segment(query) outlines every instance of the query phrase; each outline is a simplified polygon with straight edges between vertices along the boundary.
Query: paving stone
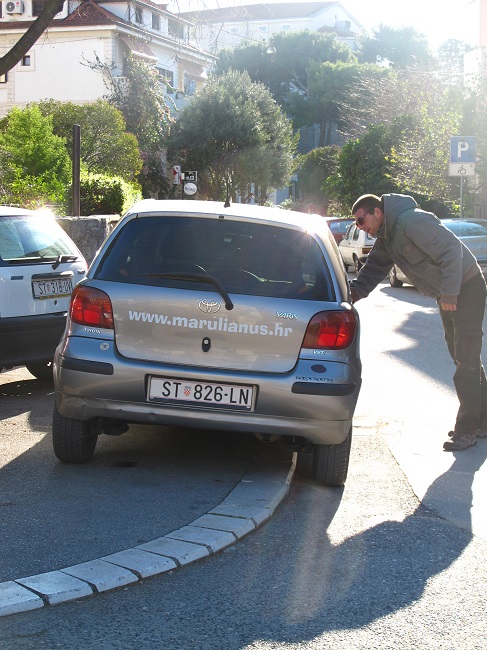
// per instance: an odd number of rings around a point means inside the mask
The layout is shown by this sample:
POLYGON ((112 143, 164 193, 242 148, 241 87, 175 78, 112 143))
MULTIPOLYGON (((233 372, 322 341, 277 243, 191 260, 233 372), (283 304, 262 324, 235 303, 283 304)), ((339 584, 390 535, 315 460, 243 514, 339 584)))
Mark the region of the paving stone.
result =
POLYGON ((104 561, 100 559, 87 562, 62 569, 63 572, 85 581, 92 586, 99 592, 105 591, 133 583, 138 581, 138 577, 130 571, 122 567, 104 561))
POLYGON ((126 568, 134 572, 142 578, 157 575, 177 568, 176 562, 170 558, 136 548, 132 548, 101 558, 103 560, 126 568))
POLYGON ((16 580, 16 582, 27 587, 43 597, 50 604, 55 604, 72 600, 78 598, 88 596, 93 594, 93 590, 86 582, 60 571, 54 571, 16 580))
POLYGON ((234 544, 236 540, 235 536, 231 533, 215 530, 200 528, 190 525, 181 528, 167 535, 166 537, 196 544, 200 544, 205 546, 215 553, 230 545, 234 544))
POLYGON ((238 517, 222 516, 215 514, 205 514, 191 523, 192 526, 229 532, 233 534, 238 538, 242 537, 255 529, 255 525, 251 519, 242 518, 238 517))
POLYGON ((272 511, 264 506, 258 505, 248 505, 246 506, 237 504, 233 504, 225 502, 210 511, 209 514, 222 515, 226 515, 235 518, 246 518, 252 520, 256 526, 260 526, 264 522, 268 520, 272 515, 272 511))
POLYGON ((205 546, 173 539, 166 537, 162 537, 143 544, 136 547, 136 548, 158 554, 173 559, 180 565, 185 565, 209 555, 209 551, 205 546))
POLYGON ((0 616, 4 616, 21 612, 29 611, 35 609, 43 607, 44 603, 41 598, 24 587, 13 581, 8 581, 0 584, 0 616))
POLYGON ((268 478, 260 479, 256 477, 254 478, 247 478, 241 481, 222 503, 225 507, 226 505, 241 506, 245 508, 252 507, 264 507, 272 513, 287 495, 289 491, 289 483, 286 479, 268 478))

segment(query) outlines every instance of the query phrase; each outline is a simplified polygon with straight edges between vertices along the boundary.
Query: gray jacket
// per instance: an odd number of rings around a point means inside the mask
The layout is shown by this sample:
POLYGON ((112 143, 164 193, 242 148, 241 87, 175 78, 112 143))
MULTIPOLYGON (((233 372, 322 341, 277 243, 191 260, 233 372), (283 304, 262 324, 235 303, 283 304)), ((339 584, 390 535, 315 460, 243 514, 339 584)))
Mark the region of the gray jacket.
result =
POLYGON ((386 194, 382 197, 384 206, 384 223, 380 229, 374 246, 357 278, 350 284, 360 298, 366 297, 387 275, 395 263, 423 294, 455 304, 462 282, 480 272, 476 259, 466 246, 432 213, 421 210, 411 196, 397 194, 386 194))

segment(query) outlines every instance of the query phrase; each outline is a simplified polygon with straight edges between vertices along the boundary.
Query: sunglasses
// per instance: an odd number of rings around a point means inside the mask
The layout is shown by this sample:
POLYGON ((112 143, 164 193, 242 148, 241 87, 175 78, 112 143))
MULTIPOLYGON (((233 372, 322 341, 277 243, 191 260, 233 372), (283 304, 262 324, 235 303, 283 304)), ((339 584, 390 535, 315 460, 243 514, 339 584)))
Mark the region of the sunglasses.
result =
POLYGON ((371 214, 373 213, 369 210, 361 215, 355 219, 356 224, 360 227, 362 227, 364 224, 366 215, 371 214))

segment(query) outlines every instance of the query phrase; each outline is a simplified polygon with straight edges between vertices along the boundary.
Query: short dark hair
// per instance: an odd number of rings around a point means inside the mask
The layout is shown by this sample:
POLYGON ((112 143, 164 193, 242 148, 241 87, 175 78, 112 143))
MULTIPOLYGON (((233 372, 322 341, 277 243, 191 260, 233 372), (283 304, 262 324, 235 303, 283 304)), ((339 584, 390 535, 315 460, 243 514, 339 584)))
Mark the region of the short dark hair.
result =
POLYGON ((379 208, 383 213, 383 203, 380 197, 372 194, 365 194, 358 198, 353 205, 351 211, 353 216, 361 207, 368 211, 372 211, 376 208, 379 208))

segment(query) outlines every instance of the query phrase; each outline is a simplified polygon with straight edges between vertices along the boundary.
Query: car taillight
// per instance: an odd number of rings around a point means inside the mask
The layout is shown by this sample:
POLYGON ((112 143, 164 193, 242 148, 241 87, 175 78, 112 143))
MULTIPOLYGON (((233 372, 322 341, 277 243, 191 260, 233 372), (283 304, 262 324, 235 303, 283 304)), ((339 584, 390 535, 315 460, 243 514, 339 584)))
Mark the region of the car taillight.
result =
POLYGON ((73 291, 70 308, 70 317, 72 321, 78 324, 109 329, 113 329, 113 314, 111 302, 107 294, 100 290, 94 288, 83 286, 77 286, 73 291))
POLYGON ((308 349, 312 348, 317 349, 344 349, 351 345, 355 335, 357 324, 355 314, 351 311, 325 311, 317 314, 310 320, 307 328, 302 347, 308 349))

